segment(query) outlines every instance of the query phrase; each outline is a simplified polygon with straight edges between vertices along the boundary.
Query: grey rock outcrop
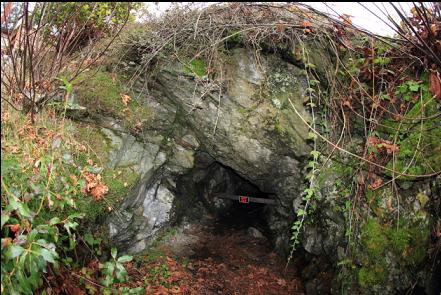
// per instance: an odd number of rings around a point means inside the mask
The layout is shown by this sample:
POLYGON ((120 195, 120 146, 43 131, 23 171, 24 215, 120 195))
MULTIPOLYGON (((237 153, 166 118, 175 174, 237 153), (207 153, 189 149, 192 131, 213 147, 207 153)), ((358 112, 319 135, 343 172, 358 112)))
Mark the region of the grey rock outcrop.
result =
MULTIPOLYGON (((306 81, 303 71, 275 55, 262 56, 258 63, 252 51, 244 49, 234 49, 225 65, 223 76, 228 78, 223 85, 223 89, 211 87, 210 81, 202 80, 185 73, 181 65, 171 64, 159 72, 151 88, 151 95, 145 95, 145 101, 158 113, 155 117, 158 128, 152 127, 143 134, 154 134, 162 138, 160 145, 148 136, 143 137, 147 144, 140 145, 129 136, 121 142, 112 135, 112 131, 104 131, 114 144, 115 151, 111 152, 112 164, 138 164, 143 179, 131 197, 126 199, 120 209, 122 219, 118 220, 117 213, 110 221, 111 238, 121 247, 134 252, 142 251, 158 230, 173 220, 178 196, 175 192, 177 179, 195 166, 195 151, 206 153, 215 161, 234 170, 240 176, 258 186, 259 190, 276 195, 281 206, 275 206, 268 215, 270 220, 271 230, 278 233, 277 245, 280 251, 286 254, 289 244, 289 227, 294 215, 292 201, 299 198, 303 180, 301 173, 301 161, 308 156, 310 148, 306 142, 308 130, 289 105, 289 99, 307 121, 310 116, 303 106, 306 81), (167 195, 167 202, 161 201, 160 194, 167 195), (158 181, 165 183, 170 189, 160 186, 158 181), (161 160, 159 166, 157 158, 162 154, 161 160)), ((227 205, 213 202, 213 206, 223 207, 227 205)))

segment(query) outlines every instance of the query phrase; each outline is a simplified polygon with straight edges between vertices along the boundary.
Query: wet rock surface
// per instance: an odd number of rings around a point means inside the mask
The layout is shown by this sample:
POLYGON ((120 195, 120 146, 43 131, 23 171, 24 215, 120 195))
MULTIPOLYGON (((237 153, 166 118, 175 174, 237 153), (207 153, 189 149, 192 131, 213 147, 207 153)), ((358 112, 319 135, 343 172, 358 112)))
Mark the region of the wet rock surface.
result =
MULTIPOLYGON (((259 236, 257 232, 247 233, 247 228, 256 227, 281 257, 287 257, 290 250, 291 226, 295 218, 295 212, 302 208, 302 194, 305 182, 305 168, 310 150, 307 127, 290 106, 290 101, 306 121, 311 119, 304 106, 306 83, 303 71, 274 54, 262 55, 258 66, 253 51, 242 48, 232 49, 224 66, 225 88, 214 87, 207 78, 201 79, 184 71, 180 65, 172 63, 160 70, 151 83, 148 94, 139 89, 139 99, 155 111, 155 120, 134 136, 117 126, 110 120, 101 122, 106 126, 102 131, 111 143, 110 162, 113 166, 133 165, 142 177, 139 183, 108 219, 110 238, 120 250, 136 254, 146 249, 162 231, 176 224, 204 224, 209 215, 227 217, 235 208, 233 201, 214 197, 215 193, 248 194, 261 194, 276 201, 276 206, 267 206, 259 213, 268 226, 265 230, 249 223, 242 233, 251 238, 259 236)), ((365 287, 375 281, 378 287, 375 292, 393 293, 401 282, 411 286, 416 267, 425 258, 425 242, 412 241, 417 231, 428 237, 429 225, 434 224, 423 203, 438 196, 440 191, 432 191, 423 184, 414 184, 412 190, 402 189, 397 193, 410 202, 399 203, 400 216, 409 226, 394 234, 404 236, 407 243, 400 254, 388 249, 368 249, 356 254, 357 259, 351 262, 356 267, 355 280, 365 287), (387 259, 386 264, 378 263, 378 258, 372 259, 372 251, 387 259), (406 252, 419 254, 404 260, 399 257, 406 252)), ((304 225, 301 235, 303 249, 308 253, 311 267, 304 270, 302 274, 308 294, 322 294, 332 289, 330 279, 335 271, 331 266, 345 260, 347 248, 348 210, 337 206, 340 197, 336 183, 343 175, 338 173, 338 166, 333 163, 322 169, 318 183, 316 215, 314 221, 304 225), (316 269, 326 269, 326 275, 316 269)), ((395 242, 387 237, 391 226, 385 223, 373 228, 361 225, 359 237, 361 245, 368 245, 375 236, 385 237, 380 244, 392 249, 395 242)), ((175 241, 185 255, 195 252, 192 242, 199 241, 199 234, 182 232, 175 241)), ((375 216, 389 210, 387 201, 393 193, 379 190, 374 198, 381 198, 375 216)), ((428 277, 427 281, 434 281, 426 268, 417 273, 419 278, 428 277)))
POLYGON ((232 202, 212 198, 212 192, 234 192, 246 181, 250 182, 260 191, 272 194, 280 205, 268 209, 265 216, 272 221, 270 230, 277 234, 276 249, 286 256, 289 246, 289 230, 294 214, 291 204, 294 199, 298 199, 303 181, 301 174, 302 159, 307 158, 310 148, 306 142, 308 131, 288 105, 289 98, 307 120, 309 115, 302 105, 306 86, 306 78, 301 70, 274 55, 265 56, 258 63, 252 51, 238 48, 233 50, 225 65, 224 77, 228 77, 223 91, 209 88, 209 81, 202 81, 185 73, 179 65, 171 64, 159 72, 149 94, 139 93, 150 107, 156 111, 155 121, 141 133, 142 142, 130 135, 118 136, 118 132, 103 129, 112 144, 111 165, 136 165, 142 176, 142 183, 125 200, 117 214, 109 219, 111 236, 116 238, 115 242, 120 248, 136 252, 142 251, 152 240, 157 230, 179 220, 190 219, 208 212, 227 210, 232 202), (143 200, 152 199, 148 193, 158 181, 164 184, 174 197, 171 206, 157 206, 155 211, 142 209, 143 200), (233 170, 237 177, 220 169, 204 171, 214 162, 233 170), (198 182, 198 177, 207 182, 205 191, 195 191, 190 182, 198 182), (153 217, 148 214, 159 215, 164 222, 152 223, 153 217), (189 172, 193 175, 186 178, 187 189, 182 187, 182 180, 189 172), (237 181, 240 176, 245 181, 237 181))

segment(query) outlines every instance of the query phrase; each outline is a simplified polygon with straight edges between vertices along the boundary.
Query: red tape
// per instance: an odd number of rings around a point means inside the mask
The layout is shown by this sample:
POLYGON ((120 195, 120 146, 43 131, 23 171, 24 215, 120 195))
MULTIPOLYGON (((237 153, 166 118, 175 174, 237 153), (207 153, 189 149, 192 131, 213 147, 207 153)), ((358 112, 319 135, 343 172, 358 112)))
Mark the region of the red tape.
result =
POLYGON ((249 203, 249 197, 247 196, 239 196, 239 202, 242 203, 249 203))

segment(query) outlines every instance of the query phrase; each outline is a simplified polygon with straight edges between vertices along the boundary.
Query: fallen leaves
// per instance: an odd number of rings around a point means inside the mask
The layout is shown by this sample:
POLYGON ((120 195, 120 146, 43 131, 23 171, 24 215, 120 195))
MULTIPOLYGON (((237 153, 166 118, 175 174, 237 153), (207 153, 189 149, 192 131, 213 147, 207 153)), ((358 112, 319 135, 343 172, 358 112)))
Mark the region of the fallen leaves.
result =
POLYGON ((368 143, 371 145, 376 146, 379 150, 380 151, 386 151, 387 154, 391 154, 399 151, 399 149, 398 145, 395 144, 390 141, 382 139, 377 137, 371 137, 368 137, 368 143))
POLYGON ((82 193, 86 195, 92 195, 95 199, 96 200, 101 200, 103 197, 108 191, 108 187, 102 182, 101 175, 99 174, 95 174, 88 172, 83 172, 83 175, 86 181, 85 185, 82 189, 82 193))
POLYGON ((371 178, 371 181, 369 185, 368 184, 369 189, 374 190, 378 188, 383 184, 383 180, 382 178, 377 176, 378 175, 373 174, 371 178))
POLYGON ((100 183, 91 189, 91 195, 97 200, 98 200, 102 199, 104 195, 108 192, 108 187, 105 185, 100 183))
POLYGON ((305 28, 310 28, 312 25, 312 23, 308 21, 305 20, 300 22, 300 26, 304 27, 305 28))
POLYGON ((121 94, 121 99, 125 106, 127 106, 130 101, 131 101, 131 97, 129 95, 125 94, 121 94))
MULTIPOLYGON (((133 288, 144 288, 144 294, 159 295, 175 295, 224 294, 271 295, 282 294, 304 295, 303 289, 294 269, 290 267, 285 271, 285 261, 279 258, 274 252, 268 251, 267 245, 263 242, 257 242, 243 230, 232 229, 220 234, 214 234, 208 231, 199 232, 203 245, 196 244, 194 250, 198 253, 203 255, 199 258, 195 257, 189 262, 183 263, 170 256, 164 255, 153 260, 147 259, 140 264, 133 262, 126 263, 125 267, 129 274, 130 281, 113 285, 114 288, 126 287, 133 288), (201 253, 203 250, 196 247, 207 247, 208 257, 201 253)), ((99 282, 99 261, 96 259, 89 262, 86 267, 68 272, 66 271, 51 282, 57 281, 59 293, 68 292, 80 295, 79 289, 91 291, 91 283, 99 282), (80 280, 87 277, 86 281, 80 280)), ((88 175, 90 182, 96 182, 96 177, 88 175)), ((167 249, 161 249, 167 253, 167 249)))
POLYGON ((1 239, 2 245, 2 247, 6 248, 7 247, 12 244, 12 238, 8 237, 4 238, 1 239))
POLYGON ((308 33, 312 32, 311 27, 312 29, 312 23, 308 21, 305 20, 300 22, 300 26, 304 28, 304 32, 307 33, 308 33))
POLYGON ((15 233, 17 233, 20 229, 21 228, 20 224, 12 224, 14 225, 10 225, 11 231, 15 233))

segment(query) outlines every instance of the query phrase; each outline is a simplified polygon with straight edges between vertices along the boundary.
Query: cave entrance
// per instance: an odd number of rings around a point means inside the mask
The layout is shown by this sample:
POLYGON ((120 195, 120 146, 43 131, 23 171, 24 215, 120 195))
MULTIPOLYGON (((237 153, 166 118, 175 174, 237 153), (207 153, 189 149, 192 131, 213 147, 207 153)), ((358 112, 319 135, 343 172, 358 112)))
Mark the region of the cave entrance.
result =
POLYGON ((264 235, 270 237, 267 221, 269 206, 275 205, 274 195, 261 191, 257 186, 240 176, 232 169, 228 167, 220 166, 225 169, 236 182, 232 185, 234 189, 223 191, 216 190, 211 193, 211 197, 215 205, 218 205, 215 209, 216 219, 216 225, 215 229, 219 232, 231 229, 240 230, 254 228, 258 230, 264 235), (219 203, 223 204, 219 207, 219 203))
POLYGON ((178 255, 186 257, 192 273, 199 281, 202 277, 206 290, 202 294, 254 294, 259 281, 266 283, 265 287, 258 287, 260 294, 264 290, 266 294, 297 294, 293 290, 303 291, 293 263, 287 269, 285 259, 277 255, 274 247, 280 233, 276 232, 274 225, 275 215, 280 208, 279 201, 276 194, 272 193, 266 189, 264 180, 251 181, 242 176, 239 172, 217 161, 207 154, 197 153, 195 157, 194 167, 184 175, 179 178, 176 183, 177 192, 175 200, 180 211, 175 215, 181 218, 185 238, 173 239, 173 247, 180 243, 185 245, 187 251, 178 255), (239 202, 240 196, 248 196, 248 202, 239 202))
POLYGON ((190 221, 195 220, 205 220, 207 216, 214 217, 216 225, 215 230, 220 231, 228 229, 247 229, 252 227, 258 230, 267 238, 271 239, 271 234, 268 227, 267 221, 271 208, 277 205, 275 194, 263 191, 257 185, 246 179, 230 167, 224 165, 207 155, 200 154, 195 157, 195 166, 190 172, 179 179, 177 186, 184 211, 179 214, 184 215, 186 219, 190 221))

